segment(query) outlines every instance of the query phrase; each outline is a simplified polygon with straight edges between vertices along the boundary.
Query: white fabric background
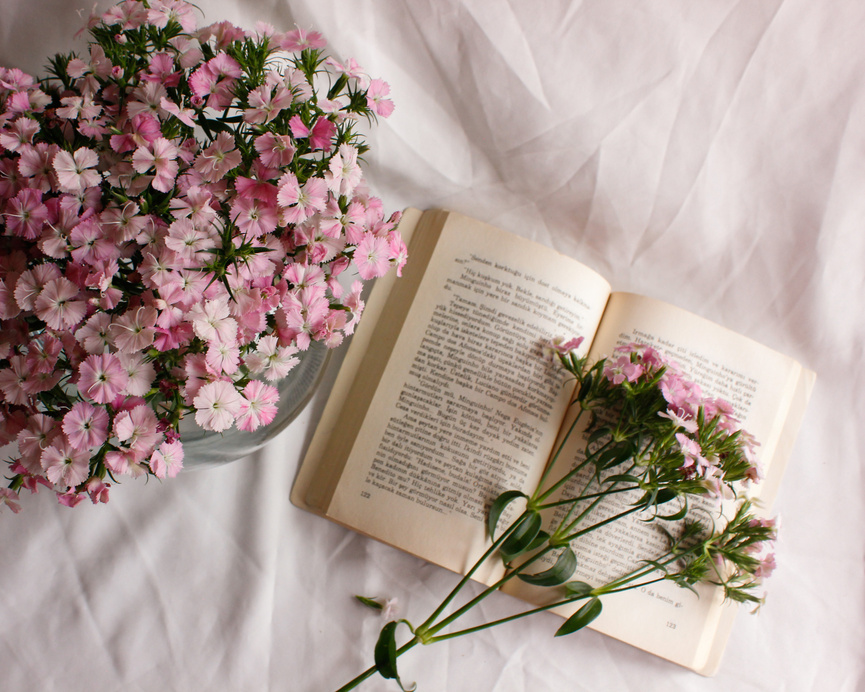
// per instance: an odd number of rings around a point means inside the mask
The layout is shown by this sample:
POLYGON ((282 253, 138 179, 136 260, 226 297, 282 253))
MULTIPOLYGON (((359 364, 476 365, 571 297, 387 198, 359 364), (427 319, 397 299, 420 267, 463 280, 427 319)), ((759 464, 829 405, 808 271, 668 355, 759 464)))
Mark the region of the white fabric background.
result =
MULTIPOLYGON (((226 19, 251 29, 256 21, 321 30, 338 58, 350 57, 391 84, 398 109, 374 132, 367 176, 390 210, 407 206, 452 208, 544 242, 597 268, 619 287, 673 302, 794 356, 820 376, 778 502, 784 529, 768 603, 758 616, 739 615, 721 672, 708 680, 593 633, 553 640, 558 620, 551 615, 413 652, 402 661, 403 676, 429 691, 688 690, 865 690, 865 477, 863 473, 865 218, 865 4, 852 0, 670 0, 648 3, 631 0, 198 0, 208 22, 226 19)), ((333 690, 369 665, 380 621, 350 599, 353 593, 398 597, 403 615, 421 621, 453 583, 453 575, 295 509, 288 501, 290 486, 327 394, 326 386, 298 420, 263 452, 240 462, 168 481, 114 485, 108 506, 59 507, 47 492, 26 499, 23 513, 0 515, 0 689, 11 691, 333 690)), ((4 0, 0 5, 0 63, 39 73, 49 54, 74 48, 72 35, 80 25, 74 0, 4 0)), ((484 605, 486 615, 504 613, 510 605, 503 595, 484 605)), ((376 678, 361 690, 394 689, 376 678)))

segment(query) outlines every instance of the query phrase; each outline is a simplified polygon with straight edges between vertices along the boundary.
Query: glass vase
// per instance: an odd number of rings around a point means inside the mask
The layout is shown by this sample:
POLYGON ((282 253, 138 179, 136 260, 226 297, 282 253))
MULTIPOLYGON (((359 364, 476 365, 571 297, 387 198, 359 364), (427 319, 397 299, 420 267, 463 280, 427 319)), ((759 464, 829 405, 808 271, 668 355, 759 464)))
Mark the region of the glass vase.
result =
POLYGON ((202 429, 196 424, 194 414, 186 415, 181 422, 179 429, 184 452, 183 470, 195 470, 209 468, 242 458, 261 448, 290 424, 308 403, 320 382, 329 359, 330 349, 314 341, 307 350, 299 353, 300 362, 276 386, 279 392, 278 412, 272 422, 251 432, 242 431, 234 427, 220 433, 202 429))

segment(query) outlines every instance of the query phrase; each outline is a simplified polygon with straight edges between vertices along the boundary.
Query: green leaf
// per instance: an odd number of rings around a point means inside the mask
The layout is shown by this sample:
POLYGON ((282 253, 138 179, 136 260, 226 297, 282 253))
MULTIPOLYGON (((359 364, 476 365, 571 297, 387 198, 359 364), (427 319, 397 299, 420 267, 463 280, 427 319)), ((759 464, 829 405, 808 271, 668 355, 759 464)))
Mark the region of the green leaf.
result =
POLYGON ((653 503, 653 504, 657 505, 664 504, 674 499, 678 496, 677 492, 669 488, 663 488, 658 491, 653 503))
POLYGON ((374 659, 376 668, 381 675, 387 679, 398 679, 396 660, 396 651, 395 632, 398 622, 389 622, 382 629, 374 650, 374 659))
POLYGON ((604 483, 632 483, 639 484, 640 480, 639 477, 627 474, 618 474, 604 477, 603 480, 604 483))
POLYGON ((593 431, 589 436, 587 440, 586 446, 589 447, 598 440, 605 436, 610 434, 610 427, 602 426, 593 431))
POLYGON ((546 531, 540 530, 537 535, 530 545, 528 546, 527 551, 531 551, 540 547, 546 543, 549 540, 550 536, 546 531))
POLYGON ((589 392, 591 388, 593 382, 593 378, 590 372, 584 378, 577 397, 577 401, 583 401, 589 392))
POLYGON ((540 515, 537 511, 532 511, 523 516, 514 530, 502 544, 499 549, 504 561, 508 562, 515 557, 529 550, 541 530, 542 520, 540 515))
POLYGON ((401 623, 409 624, 405 619, 387 623, 382 629, 374 651, 375 666, 380 675, 387 679, 394 679, 404 692, 412 692, 417 686, 413 684, 408 688, 404 687, 397 672, 397 650, 395 638, 396 627, 401 623))
POLYGON ((525 574, 521 573, 517 576, 524 582, 538 586, 548 587, 557 586, 565 583, 573 574, 577 566, 577 559, 575 554, 569 546, 566 547, 558 557, 555 564, 547 570, 534 574, 525 574))
POLYGON ((600 599, 594 596, 575 613, 565 621, 565 623, 556 631, 555 636, 563 636, 579 630, 585 627, 597 618, 601 614, 602 606, 600 599))
POLYGON ((596 467, 600 470, 606 470, 614 467, 629 459, 633 454, 633 445, 629 442, 620 442, 615 445, 601 454, 595 462, 596 467))
POLYGON ((503 493, 497 497, 490 507, 487 526, 490 537, 494 540, 495 529, 497 525, 502 513, 509 503, 519 497, 528 498, 526 494, 520 491, 512 490, 503 493))
POLYGON ((566 591, 569 596, 576 598, 582 597, 587 595, 594 589, 591 585, 585 582, 579 581, 572 582, 569 582, 564 585, 566 591))
POLYGON ((364 605, 370 608, 378 610, 383 610, 384 606, 378 601, 374 599, 358 595, 355 595, 355 599, 364 605))
POLYGON ((686 500, 680 509, 674 513, 669 515, 664 515, 658 514, 653 518, 669 521, 678 521, 685 518, 688 512, 688 504, 686 500))
POLYGON ((638 506, 642 505, 645 510, 651 507, 667 503, 675 499, 678 495, 675 491, 669 488, 665 488, 657 489, 643 495, 640 499, 633 503, 632 506, 638 506))

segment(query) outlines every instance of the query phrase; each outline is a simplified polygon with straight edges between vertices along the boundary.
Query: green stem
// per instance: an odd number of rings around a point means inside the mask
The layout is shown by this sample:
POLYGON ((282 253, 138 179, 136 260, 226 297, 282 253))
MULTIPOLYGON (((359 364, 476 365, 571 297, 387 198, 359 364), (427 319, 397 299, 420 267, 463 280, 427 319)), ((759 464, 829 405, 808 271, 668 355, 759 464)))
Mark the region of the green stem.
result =
MULTIPOLYGON (((347 692, 354 689, 359 686, 362 682, 376 674, 379 671, 375 665, 369 668, 341 687, 335 692, 347 692)), ((401 647, 396 652, 396 657, 398 657, 413 647, 421 641, 415 636, 414 638, 401 647)))
POLYGON ((549 494, 547 492, 536 497, 536 493, 543 487, 545 482, 563 449, 583 414, 585 409, 581 407, 570 427, 548 463, 537 485, 532 497, 532 502, 540 501, 549 494))
MULTIPOLYGON (((572 521, 568 523, 572 514, 576 509, 577 503, 587 498, 584 494, 586 490, 590 487, 594 479, 594 475, 586 483, 579 497, 575 498, 574 504, 567 514, 559 524, 559 528, 555 531, 554 535, 557 536, 563 534, 567 535, 575 529, 588 515, 594 508, 598 506, 605 497, 613 491, 618 482, 612 483, 607 491, 599 493, 592 494, 594 498, 593 502, 585 509, 572 521)), ((636 464, 632 464, 626 472, 629 474, 636 464)), ((596 528, 601 525, 595 525, 596 528)))
MULTIPOLYGON (((586 458, 546 490, 538 496, 534 498, 534 502, 540 502, 555 492, 564 485, 577 474, 597 456, 603 452, 610 445, 614 443, 612 438, 591 453, 587 453, 586 458)), ((567 438, 562 442, 562 447, 567 438)), ((569 430, 568 435, 572 432, 569 430)))
MULTIPOLYGON (((639 489, 638 485, 614 489, 606 490, 601 492, 582 495, 578 500, 584 500, 602 498, 610 495, 628 492, 639 489)), ((557 501, 535 506, 535 510, 541 511, 569 504, 575 501, 574 497, 557 501)))
POLYGON ((590 526, 559 539, 559 543, 568 543, 577 538, 601 527, 609 524, 629 515, 642 510, 642 506, 638 505, 594 524, 590 526))
MULTIPOLYGON (((427 633, 434 634, 453 622, 477 605, 493 592, 498 590, 508 582, 522 572, 528 567, 539 560, 550 551, 556 548, 553 546, 548 546, 515 568, 493 584, 488 587, 453 613, 437 624, 432 625, 435 618, 431 617, 418 629, 422 632, 421 636, 425 636, 427 633)), ((443 609, 436 611, 440 614, 443 609)))
POLYGON ((587 595, 561 600, 507 617, 487 623, 442 635, 436 636, 429 639, 427 643, 439 642, 486 629, 522 618, 537 613, 546 611, 556 607, 569 604, 589 597, 587 595))
POLYGON ((499 538, 495 540, 485 552, 474 564, 432 614, 416 631, 422 632, 436 620, 466 584, 485 561, 490 558, 513 532, 528 513, 524 511, 502 534, 499 538))

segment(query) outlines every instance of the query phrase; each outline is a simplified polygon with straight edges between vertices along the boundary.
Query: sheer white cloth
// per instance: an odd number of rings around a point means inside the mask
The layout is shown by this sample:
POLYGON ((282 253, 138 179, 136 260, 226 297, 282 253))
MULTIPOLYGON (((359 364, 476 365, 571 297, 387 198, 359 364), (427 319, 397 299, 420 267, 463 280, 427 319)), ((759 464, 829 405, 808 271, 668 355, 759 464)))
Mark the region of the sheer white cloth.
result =
MULTIPOLYGON (((778 500, 783 530, 768 603, 758 616, 739 615, 721 672, 710 681, 594 633, 553 640, 558 620, 551 615, 412 652, 402 663, 404 680, 418 680, 421 690, 520 692, 531 690, 863 690, 865 685, 865 499, 863 436, 865 248, 865 50, 865 3, 837 0, 613 1, 413 0, 198 0, 208 22, 226 19, 251 29, 257 21, 322 31, 337 58, 354 57, 370 74, 389 80, 397 110, 372 135, 366 175, 388 208, 445 206, 547 243, 599 269, 617 287, 671 301, 793 356, 818 373, 818 382, 778 500)), ((291 507, 289 489, 328 392, 326 386, 298 420, 262 453, 216 470, 185 474, 171 482, 128 482, 112 487, 110 504, 64 509, 46 492, 25 499, 23 513, 0 515, 0 687, 4 690, 283 690, 320 692, 336 688, 369 665, 380 620, 351 600, 354 593, 397 598, 401 614, 421 620, 453 583, 453 575, 291 507)), ((0 6, 0 63, 40 74, 49 54, 70 49, 81 20, 70 0, 4 0, 0 6)), ((509 610, 508 599, 491 597, 482 609, 489 617, 509 610)), ((361 689, 394 689, 378 679, 361 689)))

